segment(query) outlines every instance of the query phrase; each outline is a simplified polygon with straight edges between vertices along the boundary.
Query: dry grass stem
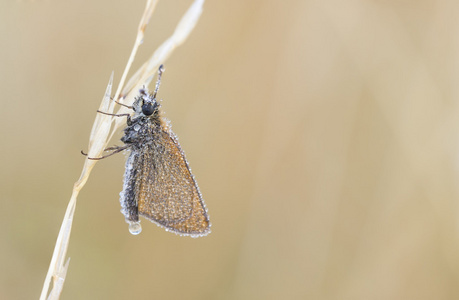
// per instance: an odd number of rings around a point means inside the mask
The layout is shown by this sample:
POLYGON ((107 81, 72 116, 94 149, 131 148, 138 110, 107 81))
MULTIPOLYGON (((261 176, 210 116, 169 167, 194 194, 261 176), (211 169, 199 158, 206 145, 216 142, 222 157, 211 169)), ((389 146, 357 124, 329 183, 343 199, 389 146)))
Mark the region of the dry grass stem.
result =
MULTIPOLYGON (((172 36, 163 43, 132 77, 124 87, 124 83, 138 49, 143 40, 145 29, 158 1, 154 0, 148 0, 138 28, 136 39, 125 69, 115 94, 114 98, 128 105, 132 103, 140 86, 149 84, 159 65, 167 59, 174 49, 185 41, 200 17, 204 0, 196 0, 181 19, 172 36)), ((79 179, 74 185, 73 191, 60 229, 51 261, 40 298, 40 300, 46 300, 52 277, 53 281, 53 288, 47 299, 58 299, 62 290, 70 259, 66 259, 75 208, 78 194, 87 181, 92 169, 98 160, 90 160, 86 159, 79 179)), ((88 157, 100 157, 114 133, 125 122, 124 118, 115 118, 102 114, 97 114, 90 135, 88 150, 88 157)), ((112 91, 113 79, 112 73, 99 109, 108 113, 114 113, 116 104, 110 97, 112 91)), ((126 113, 128 108, 122 107, 116 113, 126 113)))

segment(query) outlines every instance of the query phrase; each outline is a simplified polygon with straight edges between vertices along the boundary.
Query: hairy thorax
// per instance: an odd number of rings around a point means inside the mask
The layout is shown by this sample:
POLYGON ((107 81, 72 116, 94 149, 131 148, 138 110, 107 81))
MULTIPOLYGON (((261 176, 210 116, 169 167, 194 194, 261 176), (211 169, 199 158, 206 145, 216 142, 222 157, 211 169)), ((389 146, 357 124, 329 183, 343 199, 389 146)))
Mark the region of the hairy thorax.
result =
POLYGON ((149 117, 145 116, 139 116, 136 118, 132 119, 130 123, 124 130, 125 134, 121 139, 121 141, 127 144, 133 144, 133 148, 142 147, 154 143, 155 138, 159 135, 162 129, 160 119, 153 116, 149 117))

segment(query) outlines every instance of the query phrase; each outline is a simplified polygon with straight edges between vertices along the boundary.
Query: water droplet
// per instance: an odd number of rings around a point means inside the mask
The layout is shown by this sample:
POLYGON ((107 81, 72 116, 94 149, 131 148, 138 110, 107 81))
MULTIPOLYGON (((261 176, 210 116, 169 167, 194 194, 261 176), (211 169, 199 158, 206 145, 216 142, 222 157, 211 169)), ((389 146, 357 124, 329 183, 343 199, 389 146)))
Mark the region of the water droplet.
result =
POLYGON ((133 222, 129 224, 129 230, 131 234, 136 235, 140 234, 142 230, 142 228, 140 224, 140 222, 133 222))

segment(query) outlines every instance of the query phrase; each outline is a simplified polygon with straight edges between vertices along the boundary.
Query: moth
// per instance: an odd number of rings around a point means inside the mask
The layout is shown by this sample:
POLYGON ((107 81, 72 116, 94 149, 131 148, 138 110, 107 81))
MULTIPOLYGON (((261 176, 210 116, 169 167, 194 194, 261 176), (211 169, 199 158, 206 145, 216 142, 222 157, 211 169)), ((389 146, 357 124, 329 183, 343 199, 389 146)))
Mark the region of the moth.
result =
POLYGON ((175 134, 171 130, 169 121, 160 115, 161 104, 156 98, 164 68, 161 64, 158 73, 158 78, 154 92, 150 94, 146 88, 141 89, 132 106, 127 106, 133 110, 133 115, 129 114, 113 115, 115 116, 127 116, 127 126, 124 130, 124 136, 120 139, 125 145, 112 147, 105 150, 115 150, 110 154, 96 159, 100 159, 125 150, 129 151, 125 169, 123 189, 120 195, 121 210, 132 234, 139 234, 141 230, 139 215, 173 233, 195 237, 205 236, 210 233, 211 226, 207 210, 195 178, 192 173, 188 162, 175 134))

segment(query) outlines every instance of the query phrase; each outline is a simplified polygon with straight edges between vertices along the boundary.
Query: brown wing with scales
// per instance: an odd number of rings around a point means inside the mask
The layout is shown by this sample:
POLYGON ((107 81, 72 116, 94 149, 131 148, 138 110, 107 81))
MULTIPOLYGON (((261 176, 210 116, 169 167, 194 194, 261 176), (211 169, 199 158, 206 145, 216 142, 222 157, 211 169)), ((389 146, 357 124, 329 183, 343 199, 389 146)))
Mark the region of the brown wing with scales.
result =
POLYGON ((204 203, 195 180, 190 170, 184 154, 175 138, 165 131, 161 130, 154 134, 154 142, 144 146, 149 148, 144 150, 140 160, 141 164, 141 174, 136 185, 136 190, 139 214, 165 228, 170 231, 180 234, 195 236, 201 236, 210 233, 210 224, 204 203))

